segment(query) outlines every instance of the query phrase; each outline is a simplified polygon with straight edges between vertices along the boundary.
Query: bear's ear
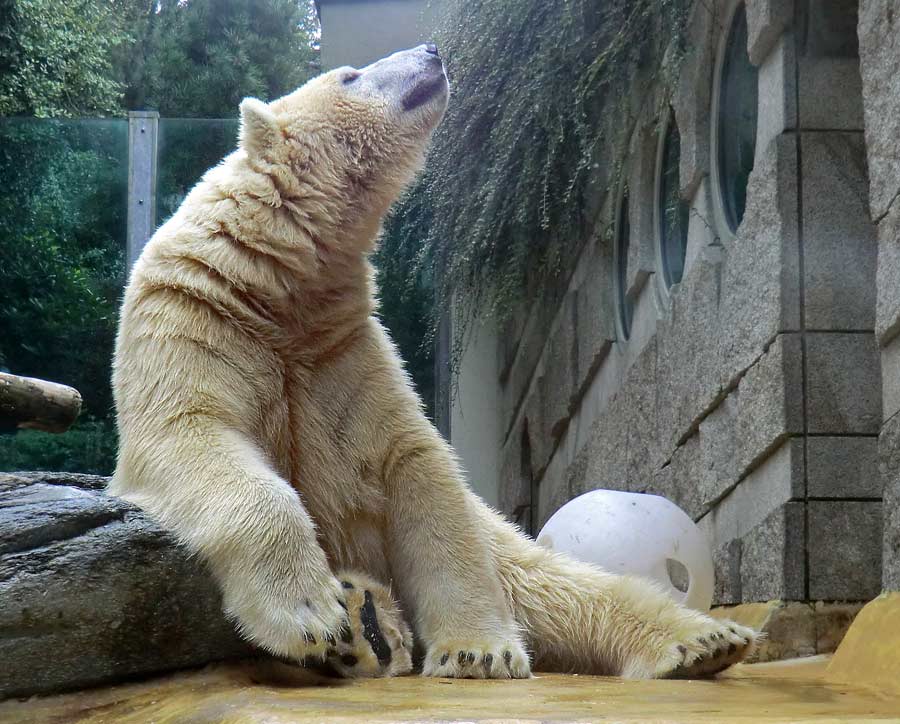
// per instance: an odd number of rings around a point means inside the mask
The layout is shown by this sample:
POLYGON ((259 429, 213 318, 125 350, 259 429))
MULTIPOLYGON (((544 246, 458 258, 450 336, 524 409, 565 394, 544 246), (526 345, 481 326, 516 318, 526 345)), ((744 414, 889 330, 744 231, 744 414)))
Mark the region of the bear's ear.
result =
POLYGON ((280 130, 276 118, 266 103, 254 98, 245 98, 240 105, 241 118, 240 137, 240 146, 251 156, 259 156, 268 148, 274 145, 280 136, 280 130))

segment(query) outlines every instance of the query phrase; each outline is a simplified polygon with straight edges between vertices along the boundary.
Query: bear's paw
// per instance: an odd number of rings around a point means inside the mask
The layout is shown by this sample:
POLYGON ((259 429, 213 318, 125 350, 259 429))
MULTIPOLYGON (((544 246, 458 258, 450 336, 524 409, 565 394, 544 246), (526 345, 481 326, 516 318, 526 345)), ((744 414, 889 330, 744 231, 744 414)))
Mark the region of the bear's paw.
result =
POLYGON ((341 631, 338 639, 327 651, 327 662, 334 671, 347 678, 396 676, 408 673, 412 668, 413 639, 412 634, 388 588, 361 573, 342 572, 337 574, 343 589, 347 611, 347 624, 341 631))
POLYGON ((753 652, 760 636, 756 631, 727 620, 719 620, 705 615, 697 614, 684 621, 672 631, 668 641, 662 648, 661 655, 650 661, 633 662, 623 673, 627 678, 698 678, 712 676, 749 657, 753 652))
POLYGON ((312 577, 301 587, 286 588, 258 585, 257 577, 235 578, 225 582, 223 598, 226 612, 235 622, 242 636, 277 657, 298 662, 318 660, 323 661, 336 643, 341 633, 348 625, 344 591, 334 576, 323 576, 316 586, 312 577))
POLYGON ((527 678, 531 676, 529 657, 521 644, 513 638, 483 639, 472 638, 439 641, 430 647, 426 655, 422 675, 436 677, 492 679, 527 678))

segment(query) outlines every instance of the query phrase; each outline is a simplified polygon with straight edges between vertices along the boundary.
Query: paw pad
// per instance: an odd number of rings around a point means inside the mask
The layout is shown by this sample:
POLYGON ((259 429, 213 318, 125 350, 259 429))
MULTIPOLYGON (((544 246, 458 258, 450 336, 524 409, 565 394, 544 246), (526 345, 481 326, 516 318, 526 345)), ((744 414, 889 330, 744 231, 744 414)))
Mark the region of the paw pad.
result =
POLYGON ((387 587, 362 574, 349 572, 338 576, 342 590, 339 602, 345 614, 339 629, 325 638, 334 650, 328 654, 328 662, 336 672, 347 677, 393 676, 408 673, 412 667, 410 651, 412 635, 387 587))
POLYGON ((434 646, 427 655, 423 673, 427 676, 439 676, 465 678, 529 678, 530 668, 525 652, 511 647, 509 641, 501 639, 503 647, 491 646, 489 641, 447 641, 444 646, 434 646))

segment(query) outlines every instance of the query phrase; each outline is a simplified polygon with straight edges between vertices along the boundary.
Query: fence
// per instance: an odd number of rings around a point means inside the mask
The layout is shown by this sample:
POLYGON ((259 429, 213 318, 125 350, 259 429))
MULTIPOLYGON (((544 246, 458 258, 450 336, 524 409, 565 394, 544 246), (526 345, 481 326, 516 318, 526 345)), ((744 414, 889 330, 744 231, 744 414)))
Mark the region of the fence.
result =
POLYGON ((63 120, 22 118, 0 119, 0 368, 18 374, 50 379, 77 387, 84 397, 84 414, 70 432, 57 436, 27 431, 0 437, 0 470, 49 469, 109 473, 113 465, 116 445, 109 380, 117 310, 128 269, 156 227, 174 211, 201 174, 234 148, 238 129, 237 119, 160 119, 155 112, 135 112, 126 119, 63 120))

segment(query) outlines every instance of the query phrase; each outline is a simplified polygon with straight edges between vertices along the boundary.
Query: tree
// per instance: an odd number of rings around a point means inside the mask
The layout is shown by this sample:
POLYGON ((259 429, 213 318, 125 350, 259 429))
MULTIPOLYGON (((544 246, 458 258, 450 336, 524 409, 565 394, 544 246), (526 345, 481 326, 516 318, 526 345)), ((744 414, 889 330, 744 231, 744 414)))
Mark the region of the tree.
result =
POLYGON ((20 119, 0 125, 0 178, 4 184, 0 200, 0 241, 4 262, 0 267, 0 364, 17 373, 63 382, 81 390, 87 411, 103 418, 110 412, 109 359, 115 328, 115 313, 124 277, 125 205, 127 161, 126 129, 118 123, 97 121, 63 122, 20 119))
MULTIPOLYGON (((0 469, 42 468, 110 473, 115 461, 116 439, 109 380, 117 311, 124 280, 124 254, 127 171, 127 128, 123 120, 49 120, 85 116, 123 115, 126 108, 156 107, 166 116, 235 116, 240 99, 249 94, 268 99, 290 91, 315 71, 317 26, 311 3, 304 0, 133 0, 0 0, 0 116, 23 115, 41 118, 0 118, 0 368, 70 384, 83 393, 83 416, 69 432, 56 436, 30 431, 0 438, 0 469)), ((233 122, 202 129, 169 129, 169 148, 160 160, 161 209, 226 153, 235 135, 233 122)))
POLYGON ((0 116, 23 115, 41 117, 103 116, 121 113, 123 87, 113 63, 113 50, 129 40, 120 12, 121 3, 92 0, 0 0, 0 116))
POLYGON ((167 117, 234 117, 241 99, 249 95, 268 101, 295 89, 316 72, 318 55, 318 25, 313 4, 304 0, 163 0, 158 3, 143 3, 146 11, 135 22, 138 39, 125 68, 127 86, 126 105, 130 108, 154 108, 167 117))
POLYGON ((4 261, 0 268, 0 366, 19 374, 49 379, 74 386, 84 396, 83 416, 69 432, 56 436, 38 432, 19 433, 15 438, 0 438, 0 468, 51 468, 110 473, 114 463, 115 437, 109 377, 117 308, 124 277, 125 199, 127 180, 127 130, 123 121, 64 121, 8 118, 0 127, 0 256, 4 261))

